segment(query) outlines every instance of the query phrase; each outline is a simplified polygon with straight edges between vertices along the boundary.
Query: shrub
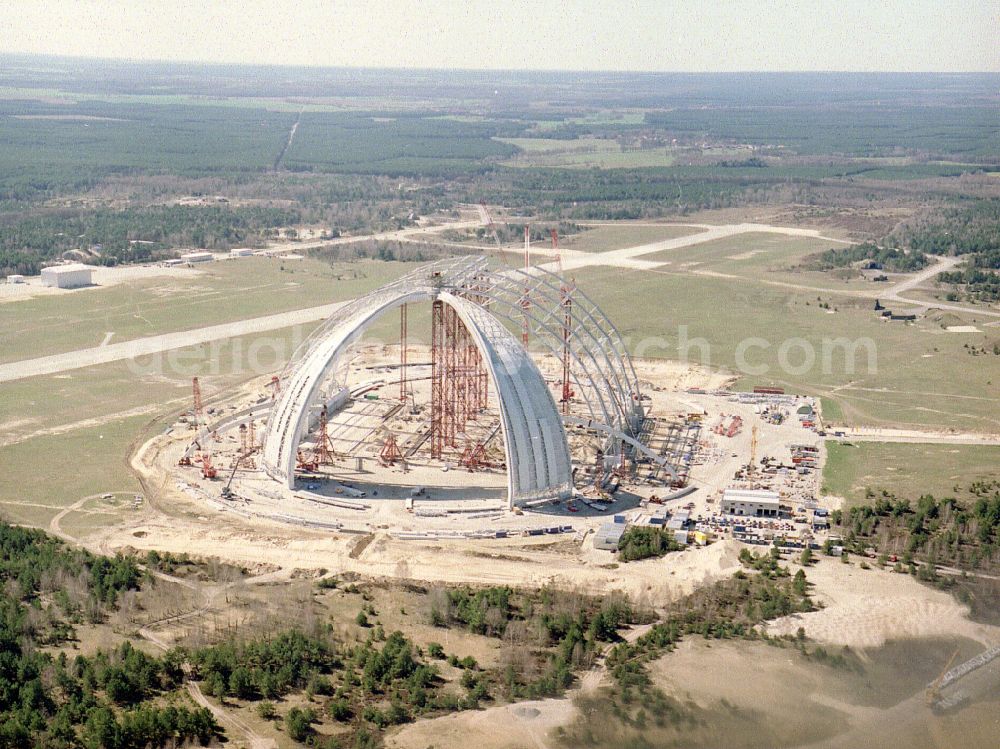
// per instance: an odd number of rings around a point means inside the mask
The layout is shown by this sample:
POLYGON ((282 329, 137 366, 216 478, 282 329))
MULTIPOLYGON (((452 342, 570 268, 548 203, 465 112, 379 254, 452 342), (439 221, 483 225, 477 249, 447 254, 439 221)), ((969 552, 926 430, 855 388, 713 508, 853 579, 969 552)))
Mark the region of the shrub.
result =
POLYGON ((273 720, 276 716, 276 709, 274 703, 266 700, 258 704, 256 709, 259 717, 264 720, 273 720))
POLYGON ((290 738, 298 742, 303 742, 314 733, 312 725, 316 718, 315 714, 309 709, 304 710, 294 706, 286 716, 285 721, 286 730, 290 738))
POLYGON ((662 556, 670 552, 677 551, 684 547, 674 539, 672 532, 656 527, 630 526, 624 533, 619 541, 618 552, 620 559, 626 562, 662 556))

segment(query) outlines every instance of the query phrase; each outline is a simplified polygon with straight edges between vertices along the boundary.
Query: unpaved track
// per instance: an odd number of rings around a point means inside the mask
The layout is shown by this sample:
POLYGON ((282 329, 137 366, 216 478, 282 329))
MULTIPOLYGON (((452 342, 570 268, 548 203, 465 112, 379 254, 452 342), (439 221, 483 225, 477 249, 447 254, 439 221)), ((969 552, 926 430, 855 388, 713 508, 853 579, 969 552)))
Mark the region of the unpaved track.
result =
MULTIPOLYGON (((138 630, 139 636, 166 652, 173 646, 157 635, 152 629, 165 624, 173 623, 202 615, 210 609, 220 594, 237 584, 237 582, 207 587, 198 585, 187 580, 153 570, 146 571, 154 577, 199 592, 204 600, 201 605, 189 611, 163 618, 145 625, 138 630)), ((197 683, 188 680, 185 686, 196 703, 210 710, 218 722, 234 729, 245 736, 248 749, 276 749, 276 741, 260 736, 241 718, 213 704, 205 697, 197 683)), ((85 547, 80 540, 62 531, 60 523, 67 514, 81 509, 85 503, 103 495, 91 495, 82 498, 59 512, 50 522, 48 531, 65 541, 85 547)), ((284 573, 280 570, 243 581, 258 584, 272 581, 284 573)), ((132 494, 132 492, 112 492, 116 494, 132 494)))
POLYGON ((451 229, 457 230, 471 228, 476 228, 482 225, 480 221, 464 220, 458 220, 431 226, 418 226, 405 229, 380 232, 366 235, 350 236, 345 236, 332 239, 320 239, 303 241, 291 243, 276 243, 268 246, 267 251, 274 253, 298 252, 304 250, 308 250, 372 240, 386 240, 409 241, 419 239, 422 235, 427 235, 427 241, 438 242, 433 239, 433 235, 451 229))
POLYGON ((186 685, 187 690, 194 701, 198 704, 208 709, 220 723, 234 728, 245 736, 250 749, 276 749, 277 745, 276 741, 262 737, 258 734, 244 721, 236 715, 226 711, 210 702, 201 691, 197 683, 188 681, 186 685))
POLYGON ((828 434, 827 439, 835 441, 839 440, 933 444, 974 445, 995 446, 1000 445, 1000 435, 970 432, 947 433, 885 428, 865 427, 855 427, 842 430, 845 434, 841 437, 828 434))
POLYGON ((130 496, 135 493, 131 491, 117 491, 85 496, 58 512, 51 520, 47 529, 49 533, 56 536, 66 542, 87 548, 79 539, 64 532, 61 527, 61 522, 69 513, 81 510, 84 504, 89 501, 101 498, 103 494, 110 493, 116 495, 125 495, 130 496))
MULTIPOLYGON (((138 630, 139 635, 165 652, 173 646, 153 632, 154 627, 177 622, 203 615, 210 610, 219 596, 238 582, 206 587, 193 584, 189 581, 162 573, 150 571, 153 576, 178 584, 201 593, 203 597, 203 604, 187 612, 166 617, 146 625, 138 630)), ((193 681, 186 681, 185 686, 193 701, 209 710, 219 723, 243 735, 248 749, 276 749, 277 744, 274 740, 260 736, 250 725, 236 714, 210 702, 202 692, 199 685, 193 681)), ((252 583, 267 582, 274 579, 274 574, 268 574, 245 581, 252 583)))
POLYGON ((285 143, 276 158, 273 167, 273 171, 278 171, 284 158, 292 144, 298 128, 300 124, 303 110, 300 110, 296 120, 291 127, 288 137, 285 143))

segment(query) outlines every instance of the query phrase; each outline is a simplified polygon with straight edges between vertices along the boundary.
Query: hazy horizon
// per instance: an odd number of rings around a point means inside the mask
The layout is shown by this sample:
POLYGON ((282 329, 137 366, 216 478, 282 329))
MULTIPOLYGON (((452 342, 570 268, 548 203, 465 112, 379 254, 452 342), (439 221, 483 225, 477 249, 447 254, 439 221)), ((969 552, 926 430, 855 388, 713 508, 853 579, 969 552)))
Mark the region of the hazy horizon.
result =
POLYGON ((636 2, 621 4, 576 0, 550 5, 513 0, 502 8, 487 2, 443 2, 431 5, 404 0, 375 0, 365 3, 302 2, 291 11, 283 4, 265 0, 203 4, 185 0, 128 4, 91 0, 70 4, 49 0, 0 5, 0 53, 118 61, 329 68, 591 72, 733 73, 750 72, 871 72, 955 73, 1000 72, 1000 56, 995 43, 1000 27, 1000 7, 980 2, 937 3, 927 0, 873 4, 852 0, 835 5, 757 0, 741 3, 636 2))
POLYGON ((96 64, 125 65, 260 68, 359 71, 398 71, 410 73, 426 72, 548 74, 605 74, 645 76, 672 75, 698 77, 750 75, 799 76, 811 75, 878 76, 1000 76, 1000 70, 908 70, 794 69, 772 70, 767 69, 697 70, 663 69, 652 70, 632 69, 528 68, 425 67, 380 65, 316 64, 269 62, 243 62, 185 59, 134 58, 60 54, 41 52, 9 52, 0 50, 0 58, 84 62, 96 64))

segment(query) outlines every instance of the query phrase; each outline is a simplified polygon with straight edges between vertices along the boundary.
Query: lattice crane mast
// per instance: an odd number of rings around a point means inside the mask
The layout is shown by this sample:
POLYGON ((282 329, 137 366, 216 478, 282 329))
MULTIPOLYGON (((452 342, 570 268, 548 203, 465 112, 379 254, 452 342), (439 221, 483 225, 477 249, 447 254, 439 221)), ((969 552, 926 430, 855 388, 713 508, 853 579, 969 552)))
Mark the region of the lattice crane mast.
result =
POLYGON ((193 444, 198 450, 202 450, 198 434, 200 429, 205 423, 203 408, 202 395, 198 377, 192 377, 192 395, 193 399, 192 414, 192 420, 195 433, 193 444))
MULTIPOLYGON (((560 401, 564 415, 568 413, 570 401, 574 395, 571 384, 571 357, 570 346, 572 322, 572 297, 573 283, 561 280, 561 304, 563 308, 562 344, 562 389, 560 401)), ((554 228, 550 230, 553 250, 556 258, 558 276, 563 280, 563 272, 561 254, 558 244, 557 230, 554 228)))
POLYGON ((527 223, 524 228, 524 258, 525 284, 523 296, 521 300, 521 305, 524 312, 522 327, 522 343, 527 349, 529 340, 530 325, 529 327, 530 292, 528 281, 530 270, 530 227, 527 223))
POLYGON ((940 692, 941 686, 946 675, 959 654, 959 649, 955 649, 948 661, 936 679, 927 688, 925 695, 926 704, 932 708, 940 698, 940 692))
POLYGON ((478 207, 481 219, 485 226, 487 231, 492 237, 499 251, 502 247, 495 223, 485 203, 486 202, 481 202, 478 207))

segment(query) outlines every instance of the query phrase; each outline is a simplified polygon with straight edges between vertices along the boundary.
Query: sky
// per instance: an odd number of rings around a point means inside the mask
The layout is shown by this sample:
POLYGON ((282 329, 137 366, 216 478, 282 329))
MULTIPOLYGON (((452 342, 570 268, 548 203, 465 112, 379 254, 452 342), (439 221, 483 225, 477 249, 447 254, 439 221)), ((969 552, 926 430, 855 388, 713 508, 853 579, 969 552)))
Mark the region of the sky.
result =
POLYGON ((477 0, 239 0, 128 0, 0 0, 0 53, 27 53, 126 59, 325 66, 576 70, 685 71, 831 70, 844 71, 1000 71, 1000 0, 631 0, 496 0, 490 3, 477 0))

